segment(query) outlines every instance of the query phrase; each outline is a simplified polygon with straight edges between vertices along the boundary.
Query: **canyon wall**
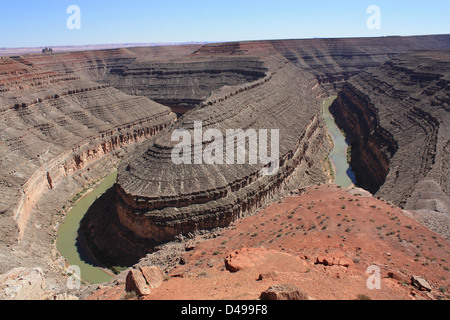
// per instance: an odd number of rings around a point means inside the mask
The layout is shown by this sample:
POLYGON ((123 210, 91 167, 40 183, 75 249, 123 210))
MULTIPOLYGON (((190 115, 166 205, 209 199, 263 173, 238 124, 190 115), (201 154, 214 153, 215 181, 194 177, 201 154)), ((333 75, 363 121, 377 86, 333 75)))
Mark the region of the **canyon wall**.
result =
POLYGON ((170 107, 172 111, 180 115, 193 108, 204 100, 209 97, 212 92, 224 86, 231 86, 253 81, 264 77, 266 70, 258 58, 224 58, 219 59, 186 61, 139 61, 112 69, 100 82, 107 83, 128 94, 143 96, 170 107))
POLYGON ((435 216, 450 217, 449 202, 450 191, 448 181, 449 174, 448 157, 448 147, 450 139, 449 125, 450 97, 450 51, 424 51, 399 55, 380 67, 372 69, 352 78, 344 85, 331 109, 339 126, 345 131, 352 146, 352 169, 356 172, 358 185, 409 210, 426 211, 435 216))
POLYGON ((0 186, 3 197, 0 201, 0 211, 5 219, 13 218, 17 225, 17 234, 11 234, 7 241, 22 240, 31 211, 43 193, 56 187, 60 181, 104 156, 131 143, 141 141, 155 134, 176 120, 176 116, 168 108, 142 97, 129 96, 107 85, 100 85, 75 74, 59 73, 48 69, 27 65, 12 59, 3 59, 0 63, 0 130, 1 138, 0 145, 2 178, 0 186))
POLYGON ((263 79, 229 91, 221 97, 217 94, 214 98, 185 114, 172 126, 138 147, 135 151, 126 156, 119 167, 118 181, 113 195, 116 213, 109 212, 108 226, 98 225, 102 207, 87 214, 82 229, 87 230, 86 242, 104 255, 106 260, 117 262, 145 256, 155 245, 173 240, 180 234, 186 235, 201 230, 227 226, 241 217, 250 214, 260 208, 285 187, 293 176, 299 176, 303 184, 307 185, 310 181, 325 182, 327 177, 322 173, 309 177, 309 170, 321 166, 330 148, 320 114, 321 101, 315 98, 321 94, 315 77, 303 72, 282 58, 266 64, 269 68, 269 74, 263 79), (178 143, 171 140, 171 134, 179 128, 193 133, 195 121, 202 121, 204 130, 212 128, 219 130, 225 138, 227 129, 278 129, 280 133, 279 150, 280 167, 276 175, 270 176, 261 175, 264 164, 174 164, 171 157, 172 148, 178 143))
POLYGON ((322 87, 332 90, 338 88, 351 77, 363 71, 373 67, 379 66, 399 54, 410 50, 449 49, 450 35, 433 35, 431 36, 396 37, 361 38, 315 39, 261 41, 235 42, 205 45, 195 51, 194 56, 214 56, 227 54, 232 55, 247 55, 266 56, 276 52, 281 54, 293 64, 301 69, 315 75, 322 87))
MULTIPOLYGON (((321 165, 329 149, 320 115, 322 100, 329 94, 340 92, 336 104, 342 111, 341 125, 353 128, 355 144, 360 134, 364 137, 354 149, 361 161, 361 172, 368 172, 365 187, 408 208, 444 210, 449 187, 449 145, 447 133, 448 91, 448 56, 426 52, 404 55, 400 52, 421 49, 450 49, 450 35, 443 36, 257 41, 172 47, 134 48, 31 55, 2 58, 0 62, 0 190, 3 196, 0 200, 0 230, 5 248, 21 239, 32 245, 39 242, 27 232, 36 203, 62 186, 75 193, 83 184, 83 172, 95 167, 100 172, 103 161, 110 156, 121 158, 123 148, 143 142, 134 152, 126 156, 119 170, 119 182, 111 194, 114 211, 103 212, 103 233, 91 225, 92 242, 101 250, 141 255, 155 243, 172 239, 179 234, 224 225, 257 209, 294 181, 297 186, 327 181, 321 165), (280 129, 280 166, 277 176, 260 177, 261 165, 173 165, 169 155, 175 143, 169 140, 174 129, 192 130, 194 121, 202 121, 205 129, 280 129), (76 187, 68 183, 69 178, 80 178, 76 187), (408 158, 409 151, 416 148, 418 152, 408 158), (175 113, 184 114, 177 123, 175 113), (119 241, 114 248, 113 237, 119 241), (433 190, 426 196, 424 190, 433 190)), ((66 200, 53 196, 52 208, 59 208, 66 200)), ((1 271, 18 261, 4 261, 0 266, 1 271)), ((33 221, 33 229, 39 230, 40 220, 33 221)), ((3 256, 8 257, 11 251, 2 247, 3 256)), ((43 227, 39 234, 47 234, 43 227)))

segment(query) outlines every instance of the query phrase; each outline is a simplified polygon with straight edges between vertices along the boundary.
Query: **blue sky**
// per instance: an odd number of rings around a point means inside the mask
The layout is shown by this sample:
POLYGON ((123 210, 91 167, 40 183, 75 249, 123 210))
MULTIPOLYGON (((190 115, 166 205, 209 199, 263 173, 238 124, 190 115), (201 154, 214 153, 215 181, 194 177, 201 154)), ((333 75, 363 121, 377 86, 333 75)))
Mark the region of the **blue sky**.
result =
POLYGON ((224 41, 332 37, 356 37, 369 36, 439 34, 450 33, 450 0, 380 0, 324 0, 320 1, 284 0, 132 0, 0 0, 0 47, 33 47, 67 45, 122 43, 181 42, 197 41, 218 42, 224 41), (66 12, 69 5, 78 5, 81 11, 81 29, 69 30, 65 24, 70 15, 66 12), (381 11, 381 29, 368 29, 366 22, 370 15, 366 12, 369 5, 377 5, 381 11))

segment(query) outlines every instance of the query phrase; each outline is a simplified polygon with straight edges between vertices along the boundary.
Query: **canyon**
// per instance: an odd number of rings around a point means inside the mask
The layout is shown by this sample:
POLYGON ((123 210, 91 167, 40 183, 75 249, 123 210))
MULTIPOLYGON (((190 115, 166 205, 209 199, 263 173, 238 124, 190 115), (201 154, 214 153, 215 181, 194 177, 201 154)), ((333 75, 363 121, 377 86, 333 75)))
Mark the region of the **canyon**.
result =
POLYGON ((81 224, 79 243, 95 253, 102 266, 130 266, 144 260, 160 246, 205 230, 228 227, 235 222, 255 214, 283 194, 304 187, 332 182, 327 156, 332 146, 321 115, 323 101, 330 96, 338 96, 330 110, 352 146, 352 166, 357 178, 357 185, 411 212, 414 217, 448 240, 449 190, 449 84, 448 80, 450 35, 439 36, 258 41, 196 45, 128 48, 2 57, 0 63, 0 167, 2 171, 0 189, 4 197, 0 200, 1 274, 15 267, 42 267, 53 288, 64 288, 64 259, 58 256, 53 244, 57 228, 76 195, 118 167, 118 183, 97 200, 89 210, 81 224), (273 176, 261 176, 262 164, 175 165, 170 156, 176 143, 170 139, 175 130, 182 129, 193 132, 195 121, 202 121, 204 127, 216 129, 224 133, 228 129, 280 129, 280 170, 273 176))
POLYGON ((449 192, 448 177, 450 172, 447 161, 450 155, 448 152, 449 136, 450 68, 448 51, 433 52, 416 52, 399 55, 377 68, 372 69, 349 80, 342 88, 335 103, 331 108, 337 123, 343 128, 352 147, 351 163, 358 179, 357 184, 376 195, 389 200, 401 207, 415 213, 431 228, 442 233, 449 240, 449 192))

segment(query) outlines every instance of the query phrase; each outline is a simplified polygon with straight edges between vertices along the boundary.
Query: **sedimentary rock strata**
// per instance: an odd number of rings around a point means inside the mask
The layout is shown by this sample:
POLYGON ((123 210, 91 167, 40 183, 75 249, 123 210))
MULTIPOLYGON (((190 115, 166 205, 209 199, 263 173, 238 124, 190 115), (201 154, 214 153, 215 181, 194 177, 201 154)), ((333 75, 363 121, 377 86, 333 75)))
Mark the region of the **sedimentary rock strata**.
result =
POLYGON ((176 116, 166 107, 142 97, 129 96, 107 85, 101 85, 73 74, 60 73, 34 66, 30 66, 14 60, 8 59, 0 62, 0 86, 1 90, 0 101, 0 146, 2 175, 0 186, 3 197, 0 201, 0 211, 3 219, 14 219, 18 228, 18 235, 11 234, 9 241, 23 238, 29 216, 34 204, 46 190, 55 188, 61 180, 104 156, 129 144, 146 139, 176 120, 176 116))
POLYGON ((345 131, 352 146, 352 168, 356 173, 358 185, 407 209, 435 211, 437 215, 446 214, 448 219, 449 198, 450 192, 448 181, 450 172, 448 164, 448 149, 450 134, 449 129, 450 93, 450 51, 435 51, 433 52, 415 52, 397 56, 382 66, 361 74, 351 79, 344 85, 331 109, 338 123, 345 131))
POLYGON ((445 49, 449 47, 449 35, 437 35, 435 36, 402 37, 362 38, 322 39, 288 40, 233 42, 224 44, 211 44, 203 46, 196 51, 193 55, 221 55, 225 54, 236 55, 242 55, 255 54, 259 56, 269 55, 275 51, 281 54, 293 64, 315 76, 322 85, 327 88, 338 88, 352 76, 370 68, 378 66, 387 61, 399 53, 411 50, 430 49, 445 49))
MULTIPOLYGON (((93 237, 92 242, 97 249, 108 252, 113 260, 127 253, 149 251, 144 247, 174 239, 178 235, 199 230, 225 226, 260 207, 296 176, 298 184, 306 184, 314 178, 317 182, 325 182, 324 175, 316 170, 326 156, 328 148, 320 117, 321 100, 325 92, 341 87, 345 90, 350 86, 341 83, 352 75, 382 64, 404 50, 414 48, 443 47, 448 46, 448 36, 437 37, 364 39, 358 42, 354 39, 305 41, 267 41, 205 45, 186 58, 195 60, 165 67, 169 75, 177 73, 176 69, 179 65, 196 70, 198 61, 209 59, 216 61, 231 61, 238 58, 239 63, 249 63, 249 67, 254 66, 254 57, 258 55, 265 64, 257 70, 267 70, 265 76, 247 84, 217 89, 195 108, 187 113, 175 124, 125 158, 120 167, 115 197, 118 226, 107 229, 88 224, 93 237), (173 132, 178 129, 188 130, 194 136, 194 126, 197 121, 202 121, 203 130, 217 129, 225 135, 226 129, 280 129, 280 170, 275 176, 260 176, 261 165, 193 164, 174 164, 170 154, 178 142, 171 141, 173 132), (110 239, 112 228, 120 235, 117 241, 121 243, 112 250, 107 248, 108 243, 101 237, 110 239), (131 236, 134 248, 123 240, 131 236), (104 232, 103 236, 95 232, 96 228, 104 232)), ((377 187, 384 182, 389 170, 389 159, 399 150, 396 141, 389 132, 379 125, 377 110, 366 106, 363 113, 352 115, 367 122, 367 127, 374 128, 375 133, 363 141, 368 152, 381 154, 363 159, 372 172, 377 187)), ((142 69, 127 66, 131 74, 118 73, 114 76, 138 78, 132 75, 141 72, 150 79, 153 71, 156 78, 161 74, 156 67, 162 68, 162 64, 147 63, 142 69)), ((216 85, 209 74, 202 79, 207 84, 216 85)), ((108 75, 103 79, 110 81, 112 75, 108 75)), ((196 85, 188 84, 189 88, 196 89, 196 85)), ((368 183, 367 189, 376 192, 368 183)), ((208 65, 203 62, 203 66, 208 70, 208 65)), ((362 94, 359 100, 367 99, 362 94)), ((189 147, 195 149, 192 142, 189 147)))
MULTIPOLYGON (((290 177, 299 170, 305 175, 302 181, 308 181, 308 169, 323 162, 327 149, 324 129, 317 112, 320 108, 320 104, 316 99, 315 87, 317 83, 315 78, 307 74, 303 74, 291 64, 282 63, 272 69, 266 80, 260 81, 255 85, 228 95, 227 99, 218 99, 187 113, 175 124, 153 139, 143 144, 134 152, 125 158, 119 169, 118 183, 116 187, 116 208, 121 227, 112 227, 118 230, 124 228, 130 231, 142 241, 133 241, 134 249, 123 241, 118 240, 123 247, 117 245, 114 251, 106 249, 111 254, 124 257, 124 253, 149 251, 149 248, 139 248, 141 244, 146 245, 172 240, 178 235, 200 230, 226 226, 240 217, 251 212, 260 207, 287 183, 290 177), (171 157, 173 148, 177 142, 171 141, 172 132, 181 128, 193 132, 194 121, 202 121, 204 130, 214 128, 225 134, 226 129, 280 129, 280 143, 279 147, 280 167, 277 174, 272 176, 262 176, 260 172, 264 165, 260 164, 174 164, 171 157)), ((98 248, 105 244, 100 235, 93 232, 93 242, 98 248)), ((128 231, 118 231, 124 235, 128 231)), ((105 233, 110 232, 102 227, 105 233)))
POLYGON ((139 61, 126 65, 121 68, 117 67, 111 70, 101 81, 112 85, 125 93, 147 97, 157 102, 171 107, 172 111, 182 114, 194 107, 210 96, 213 91, 224 86, 230 86, 250 82, 264 77, 266 70, 263 66, 263 62, 256 58, 225 58, 219 59, 193 61, 169 62, 139 61))

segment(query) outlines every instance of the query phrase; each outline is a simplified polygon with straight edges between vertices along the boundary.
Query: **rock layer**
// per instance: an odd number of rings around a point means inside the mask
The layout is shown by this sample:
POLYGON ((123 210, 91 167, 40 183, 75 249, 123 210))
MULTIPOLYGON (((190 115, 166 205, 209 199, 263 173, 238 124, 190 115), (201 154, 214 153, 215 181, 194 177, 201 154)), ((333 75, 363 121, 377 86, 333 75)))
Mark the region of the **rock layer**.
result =
MULTIPOLYGON (((303 182, 309 181, 308 170, 322 162, 328 149, 325 131, 318 112, 320 105, 316 98, 316 81, 314 77, 302 73, 290 64, 282 63, 273 68, 271 73, 264 80, 232 92, 223 98, 211 101, 186 114, 175 124, 153 139, 143 144, 134 152, 125 158, 120 167, 115 199, 117 216, 120 226, 115 225, 111 219, 111 227, 105 228, 85 222, 91 231, 93 245, 110 256, 108 260, 117 260, 132 252, 148 253, 155 244, 173 240, 176 236, 200 230, 226 226, 239 218, 256 210, 283 188, 292 176, 300 172, 305 175, 303 182), (172 162, 171 153, 176 142, 171 141, 172 132, 177 129, 193 130, 194 121, 202 121, 204 128, 216 128, 225 134, 226 129, 280 129, 280 169, 275 176, 261 176, 262 164, 185 164, 177 165, 172 162), (96 233, 100 228, 109 234, 113 228, 122 235, 116 238, 115 250, 110 250, 105 240, 105 234, 96 233), (128 238, 131 231, 133 240, 133 247, 123 241, 123 236, 128 238)), ((324 174, 321 181, 325 181, 324 174)))
POLYGON ((379 67, 350 79, 343 87, 331 109, 339 126, 343 128, 352 147, 352 168, 356 173, 358 185, 405 208, 413 210, 423 210, 434 211, 437 215, 442 214, 446 225, 448 225, 450 188, 448 182, 450 172, 447 159, 449 158, 448 148, 450 136, 449 127, 450 93, 450 51, 434 51, 432 52, 417 52, 400 55, 379 67), (432 202, 440 204, 432 206, 432 202))
MULTIPOLYGON (((448 49, 450 36, 362 39, 330 39, 262 41, 171 47, 120 49, 2 58, 0 62, 0 193, 0 230, 2 237, 0 272, 18 264, 43 265, 47 268, 51 249, 52 232, 56 229, 56 212, 92 178, 98 179, 108 158, 120 159, 124 154, 121 150, 161 132, 160 136, 144 144, 125 160, 119 171, 119 184, 110 193, 112 210, 97 216, 96 223, 87 223, 96 247, 119 260, 128 255, 141 258, 158 242, 174 238, 180 233, 190 233, 200 229, 226 225, 237 218, 253 212, 289 184, 304 185, 326 181, 321 164, 328 151, 328 143, 320 115, 320 107, 324 96, 340 88, 350 76, 383 64, 403 51, 417 49, 448 49), (177 128, 192 130, 194 121, 202 121, 206 128, 224 130, 229 128, 280 129, 280 171, 273 177, 258 176, 261 165, 215 166, 173 166, 170 160, 170 134, 177 128), (189 110, 178 123, 173 124, 176 118, 169 107, 150 101, 147 96, 168 105, 179 114, 189 110), (86 174, 91 168, 98 173, 86 174), (141 93, 147 97, 130 96, 141 93), (42 203, 38 211, 35 203, 42 203)), ((432 140, 437 139, 434 156, 432 147, 424 149, 421 163, 413 180, 420 177, 407 203, 411 207, 442 210, 448 195, 448 163, 450 144, 440 124, 437 134, 433 127, 434 120, 442 117, 419 106, 406 117, 418 125, 424 133, 424 145, 433 145, 432 140), (423 195, 424 186, 431 194, 423 195)), ((435 77, 449 67, 439 59, 422 57, 422 65, 432 71, 409 72, 409 61, 382 66, 397 75, 407 74, 418 88, 424 80, 426 88, 422 95, 432 95, 435 106, 448 104, 448 97, 435 92, 448 92, 448 88, 440 87, 444 78, 435 77)), ((401 140, 386 124, 377 102, 372 112, 380 114, 366 123, 380 127, 375 131, 390 146, 390 133, 399 146, 392 159, 390 150, 383 149, 378 153, 388 160, 378 168, 384 175, 389 165, 386 181, 391 181, 394 158, 404 150, 401 140)), ((394 85, 388 83, 385 93, 402 96, 405 90, 389 91, 394 85)), ((351 79, 351 85, 343 89, 357 88, 363 98, 366 93, 351 79)), ((379 193, 390 190, 385 182, 379 193)), ((394 198, 403 199, 403 189, 394 198)), ((395 78, 400 85, 405 79, 395 78)), ((413 95, 408 101, 421 98, 413 95)))
POLYGON ((139 61, 112 69, 101 81, 107 83, 124 92, 129 94, 143 96, 170 107, 173 111, 180 115, 193 108, 207 98, 215 90, 225 86, 230 86, 250 82, 264 77, 266 70, 259 58, 221 58, 186 62, 182 61, 167 62, 151 61, 139 61))
POLYGON ((0 202, 0 210, 3 218, 13 217, 18 227, 18 234, 12 236, 9 241, 23 238, 28 219, 34 205, 45 191, 58 185, 61 180, 108 154, 125 146, 147 138, 162 130, 166 126, 176 120, 176 116, 168 108, 142 97, 129 96, 107 85, 100 85, 74 74, 68 75, 10 60, 0 62, 0 87, 2 91, 0 98, 0 130, 1 138, 0 145, 2 176, 0 186, 3 196, 0 202))

